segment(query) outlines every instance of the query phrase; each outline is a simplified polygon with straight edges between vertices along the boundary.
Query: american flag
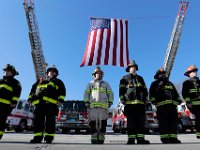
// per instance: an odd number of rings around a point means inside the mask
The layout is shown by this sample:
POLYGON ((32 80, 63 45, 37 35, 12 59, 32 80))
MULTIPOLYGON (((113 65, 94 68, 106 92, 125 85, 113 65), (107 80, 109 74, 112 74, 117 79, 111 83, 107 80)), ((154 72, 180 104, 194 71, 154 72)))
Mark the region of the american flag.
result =
POLYGON ((91 30, 89 34, 87 43, 86 48, 82 62, 80 66, 104 65, 121 66, 127 66, 129 62, 128 40, 128 22, 127 20, 117 19, 109 19, 91 18, 91 30))

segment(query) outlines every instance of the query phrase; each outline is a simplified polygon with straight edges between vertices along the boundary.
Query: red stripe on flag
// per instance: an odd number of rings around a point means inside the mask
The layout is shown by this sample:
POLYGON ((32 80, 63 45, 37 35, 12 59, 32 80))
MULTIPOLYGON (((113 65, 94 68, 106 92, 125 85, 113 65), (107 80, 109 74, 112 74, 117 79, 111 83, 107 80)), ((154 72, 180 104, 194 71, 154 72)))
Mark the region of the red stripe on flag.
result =
POLYGON ((88 39, 85 52, 84 55, 82 62, 80 66, 81 67, 85 65, 86 58, 88 53, 88 48, 90 40, 91 32, 89 32, 88 39))
POLYGON ((121 19, 120 22, 120 35, 121 33, 120 40, 120 66, 124 66, 123 59, 123 24, 121 19))
POLYGON ((112 65, 116 65, 116 58, 117 44, 117 26, 118 28, 117 22, 118 21, 114 20, 114 30, 115 28, 114 33, 114 41, 113 52, 113 56, 112 65))
POLYGON ((91 66, 93 61, 94 53, 96 40, 97 30, 92 31, 94 32, 94 35, 93 36, 91 49, 89 61, 88 65, 91 66))
POLYGON ((104 64, 107 65, 108 65, 109 55, 110 41, 111 31, 109 28, 107 31, 107 35, 106 44, 105 55, 104 64))
POLYGON ((126 58, 127 62, 126 67, 129 63, 129 55, 128 42, 128 21, 126 19, 125 23, 126 27, 126 58))
POLYGON ((98 51, 97 61, 96 65, 100 65, 101 58, 102 50, 102 45, 103 37, 104 29, 102 29, 99 36, 100 37, 99 40, 100 38, 99 42, 99 46, 98 51))

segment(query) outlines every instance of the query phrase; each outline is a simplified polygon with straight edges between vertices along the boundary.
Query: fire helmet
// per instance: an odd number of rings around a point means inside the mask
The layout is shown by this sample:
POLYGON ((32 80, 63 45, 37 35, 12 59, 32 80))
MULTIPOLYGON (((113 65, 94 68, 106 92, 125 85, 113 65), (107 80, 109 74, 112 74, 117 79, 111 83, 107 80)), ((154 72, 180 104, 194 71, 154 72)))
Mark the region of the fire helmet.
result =
POLYGON ((198 68, 194 65, 190 65, 186 70, 184 74, 185 76, 189 76, 190 73, 194 71, 198 71, 198 68))
POLYGON ((53 65, 47 69, 47 75, 50 71, 54 71, 58 76, 59 74, 58 69, 54 66, 56 65, 53 65))
POLYGON ((97 66, 92 74, 92 76, 95 76, 96 73, 100 72, 103 78, 104 73, 99 66, 97 66))
POLYGON ((137 70, 138 70, 138 66, 135 61, 136 60, 131 60, 126 69, 126 72, 129 72, 130 67, 135 67, 136 69, 137 70))
POLYGON ((12 72, 13 76, 18 75, 19 75, 18 71, 16 71, 15 67, 9 64, 6 64, 4 68, 2 69, 5 71, 9 70, 10 71, 12 72))
POLYGON ((154 79, 158 79, 160 74, 166 75, 166 70, 165 72, 163 67, 162 67, 157 70, 155 76, 154 74, 154 79))

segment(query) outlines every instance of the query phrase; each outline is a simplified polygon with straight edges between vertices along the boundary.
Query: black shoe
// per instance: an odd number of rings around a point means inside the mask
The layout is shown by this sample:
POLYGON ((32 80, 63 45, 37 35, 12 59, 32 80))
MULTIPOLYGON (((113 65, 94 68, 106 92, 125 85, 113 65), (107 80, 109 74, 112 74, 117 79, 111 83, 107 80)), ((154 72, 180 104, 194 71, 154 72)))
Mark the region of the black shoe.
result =
POLYGON ((99 140, 98 143, 99 144, 104 144, 104 141, 103 140, 99 140))
POLYGON ((170 138, 170 143, 175 143, 180 144, 182 142, 176 138, 170 138))
POLYGON ((45 136, 44 139, 45 143, 50 144, 52 143, 53 139, 53 137, 51 136, 45 136))
POLYGON ((47 140, 45 141, 47 144, 51 144, 52 142, 52 140, 47 140))
MULTIPOLYGON (((199 138, 200 140, 200 136, 196 136, 198 140, 199 138)), ((1 139, 1 138, 0 137, 0 139, 1 139)))
POLYGON ((137 142, 137 144, 149 144, 151 143, 147 140, 142 139, 138 139, 137 142))
POLYGON ((0 141, 2 139, 3 135, 0 135, 0 141))
POLYGON ((33 139, 29 142, 32 143, 41 143, 42 141, 38 139, 33 139))
POLYGON ((168 144, 171 143, 169 138, 161 138, 161 142, 164 144, 168 144))
POLYGON ((130 138, 130 140, 129 138, 127 144, 135 144, 135 139, 130 138))
POLYGON ((91 144, 98 144, 98 141, 96 140, 91 140, 91 144))

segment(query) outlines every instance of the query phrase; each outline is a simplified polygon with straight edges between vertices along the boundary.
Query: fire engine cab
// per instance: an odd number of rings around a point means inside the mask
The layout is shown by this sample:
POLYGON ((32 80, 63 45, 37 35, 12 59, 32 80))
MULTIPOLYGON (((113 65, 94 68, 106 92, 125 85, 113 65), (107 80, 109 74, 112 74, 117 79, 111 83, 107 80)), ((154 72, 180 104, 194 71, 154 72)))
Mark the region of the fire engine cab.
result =
POLYGON ((84 101, 76 100, 66 100, 68 101, 64 101, 63 105, 58 115, 57 120, 56 126, 60 128, 62 131, 62 133, 67 133, 71 130, 75 130, 75 133, 79 133, 82 130, 86 130, 84 131, 89 132, 89 127, 88 114, 87 109, 85 105, 84 101))
POLYGON ((8 117, 6 122, 7 124, 8 130, 12 128, 17 132, 21 132, 25 130, 30 129, 32 128, 33 120, 33 106, 29 105, 26 100, 19 100, 16 106, 12 111, 10 115, 8 117))

